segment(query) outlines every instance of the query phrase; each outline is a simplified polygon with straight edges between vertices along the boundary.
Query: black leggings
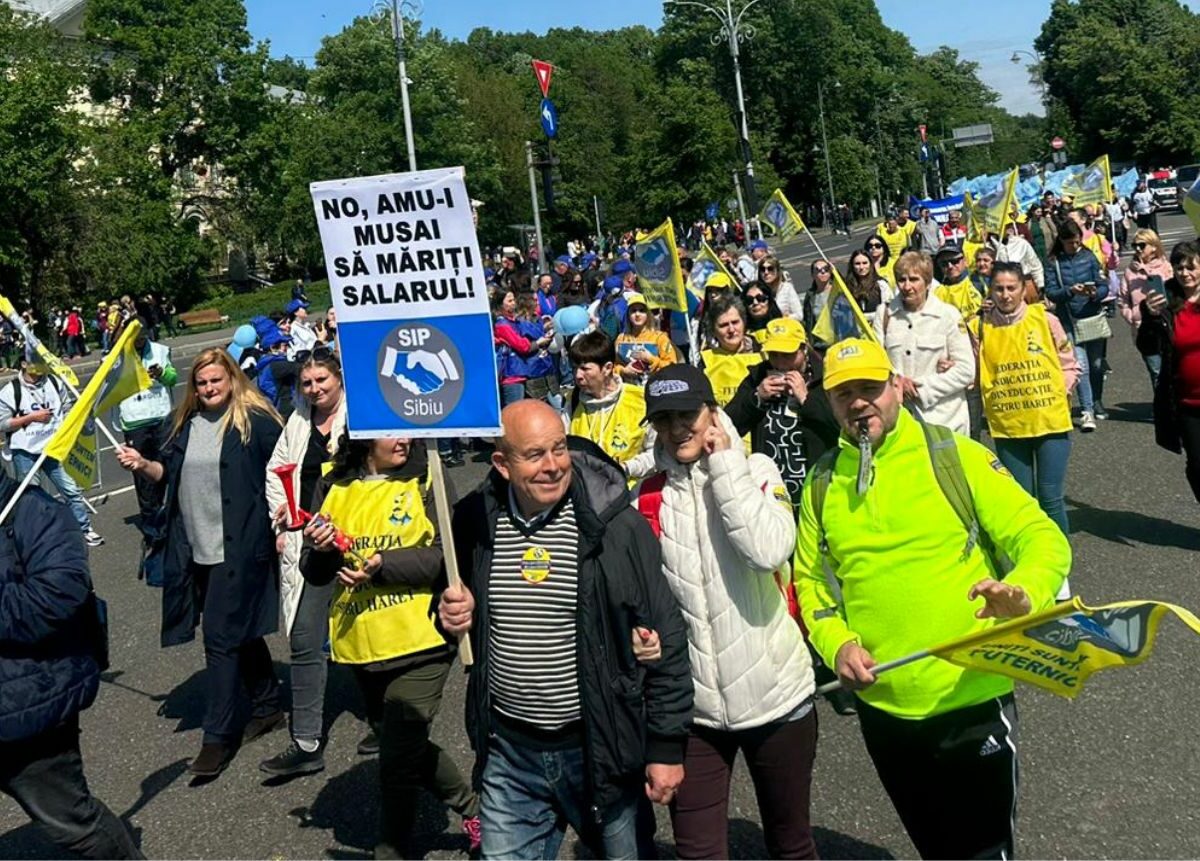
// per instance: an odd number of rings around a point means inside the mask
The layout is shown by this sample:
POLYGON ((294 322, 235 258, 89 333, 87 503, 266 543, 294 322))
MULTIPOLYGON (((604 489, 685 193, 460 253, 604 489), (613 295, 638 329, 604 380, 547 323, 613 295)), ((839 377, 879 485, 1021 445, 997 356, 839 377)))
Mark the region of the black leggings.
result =
POLYGON ((1182 405, 1179 412, 1181 440, 1186 458, 1185 473, 1195 498, 1200 502, 1200 407, 1182 405))

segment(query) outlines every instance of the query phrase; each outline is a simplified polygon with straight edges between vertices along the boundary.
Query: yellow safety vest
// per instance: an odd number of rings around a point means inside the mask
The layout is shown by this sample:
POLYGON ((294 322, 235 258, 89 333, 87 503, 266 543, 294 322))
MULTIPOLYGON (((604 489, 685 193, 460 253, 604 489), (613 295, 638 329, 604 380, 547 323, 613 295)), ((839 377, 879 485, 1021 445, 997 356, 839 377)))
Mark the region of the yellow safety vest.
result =
POLYGON ((569 429, 570 434, 586 438, 597 444, 609 455, 620 463, 625 462, 641 451, 645 434, 645 426, 641 424, 645 416, 644 389, 639 386, 623 383, 621 392, 615 404, 607 410, 587 410, 582 402, 574 409, 569 429))
POLYGON ((724 407, 732 400, 740 384, 747 377, 749 369, 763 362, 763 355, 757 352, 730 354, 705 349, 701 354, 706 375, 712 385, 715 397, 719 406, 724 407))
POLYGON ((997 327, 984 321, 980 355, 980 380, 984 409, 991 435, 996 438, 1033 438, 1072 430, 1069 399, 1056 346, 1046 319, 1044 304, 1027 305, 1024 319, 1012 325, 997 327))
POLYGON ((982 296, 968 277, 954 285, 940 284, 934 291, 938 298, 957 309, 962 317, 965 324, 970 324, 972 320, 978 316, 982 303, 982 296))
MULTIPOLYGON (((329 631, 333 660, 344 664, 364 664, 387 660, 445 645, 445 640, 435 627, 431 613, 432 589, 366 583, 351 589, 338 585, 330 608, 329 631)), ((369 559, 375 552, 432 546, 436 529, 426 513, 423 497, 423 482, 419 479, 371 478, 337 482, 329 489, 321 509, 341 531, 355 538, 354 549, 369 559)))

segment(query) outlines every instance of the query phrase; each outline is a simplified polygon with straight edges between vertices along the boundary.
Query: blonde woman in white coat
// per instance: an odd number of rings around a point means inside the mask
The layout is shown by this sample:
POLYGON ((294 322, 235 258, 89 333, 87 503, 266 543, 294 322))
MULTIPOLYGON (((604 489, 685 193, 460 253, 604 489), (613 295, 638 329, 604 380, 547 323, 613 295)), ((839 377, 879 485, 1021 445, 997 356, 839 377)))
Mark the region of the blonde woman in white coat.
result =
POLYGON ((935 295, 929 288, 933 281, 933 262, 924 252, 906 252, 895 263, 897 295, 889 302, 876 308, 873 323, 875 331, 902 382, 906 404, 916 407, 925 421, 943 426, 964 435, 971 433, 967 390, 975 380, 976 363, 970 341, 958 310, 935 295))
POLYGON ((335 584, 320 588, 304 582, 298 563, 303 540, 301 530, 287 531, 286 497, 281 479, 271 470, 289 462, 298 466, 291 480, 297 506, 310 511, 313 493, 323 471, 323 464, 332 460, 345 427, 344 395, 340 362, 331 351, 319 349, 299 368, 299 396, 268 464, 266 490, 269 507, 276 515, 277 549, 280 555, 282 613, 291 650, 292 741, 283 752, 263 762, 260 769, 278 778, 320 772, 324 767, 323 705, 328 663, 324 649, 328 634, 329 606, 335 584))
MULTIPOLYGON (((679 858, 728 858, 728 802, 731 770, 738 751, 742 752, 756 788, 768 856, 775 858, 815 858, 809 815, 809 795, 817 732, 813 699, 815 684, 811 662, 798 625, 790 615, 784 590, 795 541, 795 520, 783 480, 769 456, 747 455, 729 418, 716 406, 712 387, 704 373, 687 365, 673 365, 650 376, 646 389, 647 416, 658 435, 655 447, 656 466, 665 476, 657 516, 661 531, 664 573, 687 622, 695 700, 693 721, 685 761, 686 776, 670 809, 679 858)), ((644 481, 638 495, 656 492, 661 478, 644 481)))

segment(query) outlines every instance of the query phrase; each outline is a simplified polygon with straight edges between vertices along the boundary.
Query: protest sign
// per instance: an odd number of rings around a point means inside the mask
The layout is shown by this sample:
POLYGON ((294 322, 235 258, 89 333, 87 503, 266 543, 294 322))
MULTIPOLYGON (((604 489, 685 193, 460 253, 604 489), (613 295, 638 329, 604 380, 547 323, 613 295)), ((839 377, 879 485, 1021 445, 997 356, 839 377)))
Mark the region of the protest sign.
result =
POLYGON ((470 203, 461 167, 315 183, 310 186, 324 250, 332 298, 338 317, 338 339, 344 373, 350 438, 475 436, 498 436, 500 402, 489 303, 470 203))

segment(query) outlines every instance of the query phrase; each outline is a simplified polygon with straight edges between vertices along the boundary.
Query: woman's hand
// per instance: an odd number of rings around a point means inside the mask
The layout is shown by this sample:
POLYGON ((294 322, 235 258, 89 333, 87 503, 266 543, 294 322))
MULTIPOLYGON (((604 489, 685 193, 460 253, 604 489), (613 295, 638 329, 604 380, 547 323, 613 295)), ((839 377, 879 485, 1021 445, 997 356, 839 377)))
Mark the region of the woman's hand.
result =
POLYGON ((323 517, 313 518, 303 530, 304 535, 314 549, 321 551, 326 551, 334 548, 336 531, 331 522, 323 517))
POLYGON ((275 543, 277 555, 282 555, 286 544, 287 532, 281 532, 276 537, 276 541, 275 543))
POLYGON ((116 455, 119 465, 128 471, 135 472, 144 469, 147 462, 145 458, 138 452, 134 449, 128 446, 122 446, 117 448, 116 455))
POLYGON ((1164 294, 1157 292, 1153 292, 1148 294, 1145 300, 1146 306, 1149 313, 1156 316, 1160 315, 1167 305, 1167 299, 1164 294))
POLYGON ((938 359, 936 367, 939 374, 944 374, 954 367, 956 363, 951 359, 947 357, 943 357, 938 359))
POLYGON ((804 404, 808 396, 808 387, 803 375, 799 371, 793 370, 788 372, 783 378, 793 398, 800 404, 804 404))
POLYGON ((382 558, 380 554, 376 553, 369 558, 363 568, 359 569, 344 567, 338 572, 338 582, 346 588, 351 589, 370 581, 382 565, 382 558))
POLYGON ((661 659, 662 654, 660 638, 657 631, 639 626, 632 631, 632 649, 636 661, 640 663, 652 663, 661 659))
POLYGON ((772 374, 768 374, 757 387, 755 391, 757 397, 760 402, 765 402, 773 400, 784 394, 788 389, 788 381, 784 375, 772 374))

